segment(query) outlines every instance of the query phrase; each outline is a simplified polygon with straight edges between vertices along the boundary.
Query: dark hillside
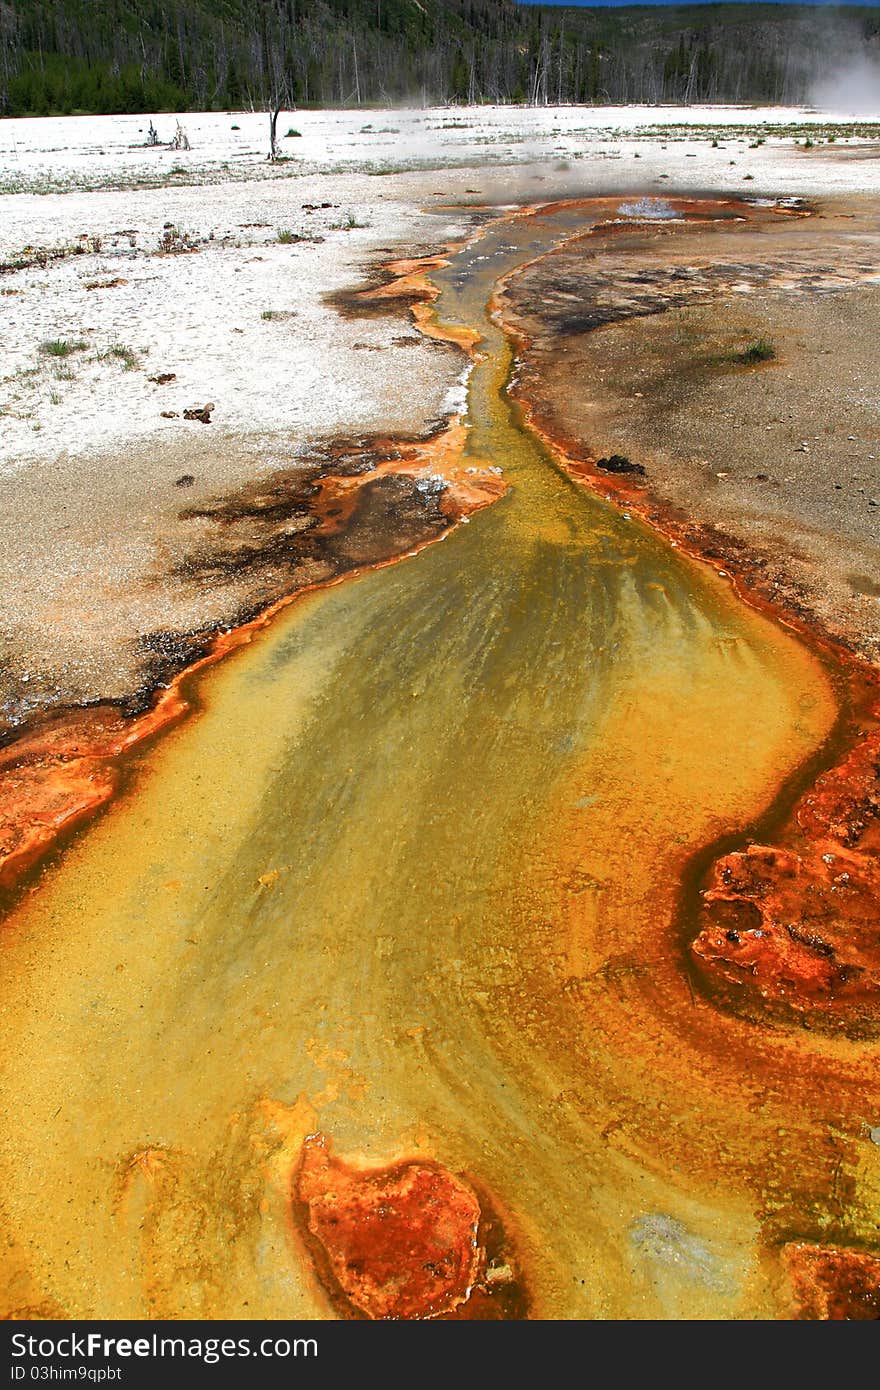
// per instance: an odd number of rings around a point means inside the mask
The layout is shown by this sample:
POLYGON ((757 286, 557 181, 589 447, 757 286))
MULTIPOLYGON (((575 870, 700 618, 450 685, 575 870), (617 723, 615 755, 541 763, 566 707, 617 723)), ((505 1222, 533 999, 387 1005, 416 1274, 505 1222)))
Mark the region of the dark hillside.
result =
POLYGON ((857 56, 870 63, 880 58, 880 7, 824 9, 795 5, 757 4, 579 9, 521 7, 510 0, 0 0, 0 115, 263 107, 282 84, 287 105, 385 104, 395 102, 673 102, 720 101, 793 102, 808 99, 813 82, 857 56))

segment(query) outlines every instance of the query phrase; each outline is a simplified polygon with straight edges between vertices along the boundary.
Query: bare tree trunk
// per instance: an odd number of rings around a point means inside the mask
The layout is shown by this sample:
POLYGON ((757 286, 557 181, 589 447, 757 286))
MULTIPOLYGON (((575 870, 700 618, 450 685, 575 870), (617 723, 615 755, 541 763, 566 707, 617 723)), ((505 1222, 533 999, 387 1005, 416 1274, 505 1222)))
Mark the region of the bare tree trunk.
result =
POLYGON ((689 72, 684 98, 685 104, 689 105, 693 103, 696 82, 697 70, 697 54, 695 50, 691 60, 689 72))
POLYGON ((563 105, 563 83, 565 52, 565 16, 563 11, 562 23, 559 38, 557 81, 557 105, 563 105))
POLYGON ((535 69, 531 85, 530 98, 530 106, 547 105, 547 84, 550 56, 546 38, 541 40, 541 45, 537 56, 535 69))

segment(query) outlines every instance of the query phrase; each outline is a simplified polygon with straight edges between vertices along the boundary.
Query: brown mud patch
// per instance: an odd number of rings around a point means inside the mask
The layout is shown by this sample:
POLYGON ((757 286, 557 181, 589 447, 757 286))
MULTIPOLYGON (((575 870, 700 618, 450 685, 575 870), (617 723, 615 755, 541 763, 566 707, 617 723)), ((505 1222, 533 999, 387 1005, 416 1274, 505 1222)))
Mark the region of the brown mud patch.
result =
POLYGON ((502 1223, 489 1202, 464 1179, 425 1157, 406 1158, 383 1167, 365 1167, 334 1156, 322 1134, 308 1136, 292 1186, 293 1209, 320 1280, 343 1317, 389 1320, 494 1320, 523 1317, 527 1300, 502 1223))
MULTIPOLYGON (((741 598, 799 633, 834 670, 846 709, 826 756, 836 761, 775 820, 771 843, 750 842, 717 858, 702 881, 699 908, 687 934, 689 958, 714 1001, 754 1019, 776 1019, 864 1036, 875 1036, 880 1025, 880 707, 877 671, 819 624, 804 590, 769 581, 764 557, 755 547, 689 515, 654 489, 649 468, 625 454, 589 448, 591 383, 584 378, 579 433, 573 433, 551 382, 555 359, 579 338, 628 319, 649 318, 729 292, 746 276, 750 286, 795 282, 806 292, 827 288, 835 267, 813 265, 803 249, 800 264, 768 252, 760 264, 732 258, 726 235, 734 221, 747 227, 757 220, 772 247, 773 219, 788 209, 722 204, 721 229, 711 219, 712 203, 695 210, 689 200, 670 198, 667 203, 687 219, 647 229, 605 222, 504 278, 495 296, 494 310, 518 349, 511 394, 531 427, 570 477, 595 490, 730 581, 741 598), (710 250, 698 254, 691 234, 695 221, 710 250), (715 262, 709 257, 713 239, 723 254, 715 262), (676 237, 686 233, 685 254, 678 253, 676 237)), ((856 279, 871 268, 858 262, 848 272, 856 279)))

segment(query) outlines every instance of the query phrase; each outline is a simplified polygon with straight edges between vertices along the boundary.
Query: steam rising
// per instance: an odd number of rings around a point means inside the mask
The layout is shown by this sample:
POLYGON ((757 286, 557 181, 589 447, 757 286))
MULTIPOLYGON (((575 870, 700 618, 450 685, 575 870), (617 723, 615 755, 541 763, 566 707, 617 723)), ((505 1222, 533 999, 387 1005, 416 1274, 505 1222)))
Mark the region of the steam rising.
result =
POLYGON ((833 71, 817 81, 811 89, 811 102, 816 106, 842 114, 880 117, 880 57, 862 54, 849 58, 833 71))

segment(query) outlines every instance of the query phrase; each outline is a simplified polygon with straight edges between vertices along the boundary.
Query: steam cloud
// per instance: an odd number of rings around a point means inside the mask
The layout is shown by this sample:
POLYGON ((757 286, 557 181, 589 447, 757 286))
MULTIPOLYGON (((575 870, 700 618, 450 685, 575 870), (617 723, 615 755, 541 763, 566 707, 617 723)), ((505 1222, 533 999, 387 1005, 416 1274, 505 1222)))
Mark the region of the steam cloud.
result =
POLYGON ((864 115, 880 117, 880 58, 872 55, 857 55, 844 62, 832 72, 818 80, 813 86, 811 92, 811 103, 818 107, 849 115, 864 115))

